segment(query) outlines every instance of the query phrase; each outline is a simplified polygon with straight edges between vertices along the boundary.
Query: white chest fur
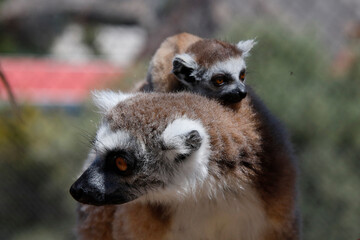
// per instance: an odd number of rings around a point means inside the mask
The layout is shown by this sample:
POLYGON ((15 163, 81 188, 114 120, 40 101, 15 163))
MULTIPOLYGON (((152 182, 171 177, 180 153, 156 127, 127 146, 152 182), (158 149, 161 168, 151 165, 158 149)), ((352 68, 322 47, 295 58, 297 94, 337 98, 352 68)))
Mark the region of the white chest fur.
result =
POLYGON ((189 203, 179 207, 174 216, 172 226, 169 233, 167 235, 166 239, 200 239, 213 240, 217 239, 236 240, 244 240, 261 239, 266 226, 266 221, 264 211, 260 201, 256 195, 250 191, 239 198, 234 198, 225 200, 220 200, 215 203, 211 201, 198 203, 189 203))

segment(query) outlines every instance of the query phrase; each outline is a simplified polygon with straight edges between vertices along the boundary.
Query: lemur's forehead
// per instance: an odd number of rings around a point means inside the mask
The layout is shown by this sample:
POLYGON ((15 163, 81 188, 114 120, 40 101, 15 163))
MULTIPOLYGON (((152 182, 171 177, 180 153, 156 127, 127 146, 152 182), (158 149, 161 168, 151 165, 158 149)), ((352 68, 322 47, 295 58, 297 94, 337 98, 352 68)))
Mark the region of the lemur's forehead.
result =
POLYGON ((165 100, 160 97, 153 96, 152 94, 148 94, 144 95, 140 94, 135 98, 121 103, 117 105, 106 114, 103 121, 104 125, 99 128, 99 137, 103 131, 105 135, 113 135, 112 133, 118 134, 122 137, 115 137, 115 142, 121 144, 129 140, 136 140, 137 143, 146 144, 157 144, 157 140, 170 122, 177 117, 177 112, 168 106, 169 105, 165 100), (107 129, 106 131, 101 128, 107 129))
MULTIPOLYGON (((156 147, 161 143, 158 141, 163 134, 166 128, 177 119, 182 118, 185 116, 190 119, 199 119, 199 116, 203 116, 204 106, 215 107, 208 99, 195 95, 187 93, 169 94, 151 93, 139 94, 135 97, 130 98, 123 100, 105 112, 102 120, 97 132, 95 144, 95 149, 104 152, 116 149, 126 149, 130 147, 134 150, 156 147)), ((173 129, 181 130, 180 125, 176 125, 173 129)), ((112 93, 114 102, 118 98, 112 93)), ((105 100, 109 102, 110 98, 105 100)), ((184 124, 184 120, 180 123, 184 124)))
POLYGON ((127 148, 131 139, 130 135, 127 131, 123 130, 119 130, 113 131, 108 123, 103 123, 99 128, 96 135, 95 146, 96 151, 104 152, 116 149, 123 149, 127 148))
POLYGON ((140 94, 128 101, 122 102, 108 112, 105 118, 113 130, 122 129, 127 129, 130 131, 135 131, 145 135, 150 134, 150 132, 154 132, 154 133, 163 131, 168 123, 172 121, 180 115, 187 114, 192 115, 194 114, 193 107, 194 109, 193 96, 188 94, 172 94, 149 93, 145 94, 140 94))
POLYGON ((223 62, 228 60, 232 58, 240 58, 242 54, 242 51, 238 49, 235 45, 225 42, 217 40, 211 39, 205 39, 196 42, 192 44, 186 52, 194 57, 197 63, 202 66, 208 68, 213 65, 219 62, 223 62))
POLYGON ((246 67, 245 62, 242 57, 233 57, 235 58, 230 58, 224 61, 218 62, 215 64, 209 67, 208 72, 209 75, 211 76, 218 73, 224 73, 232 75, 235 78, 237 78, 240 72, 246 67))
POLYGON ((171 114, 166 105, 166 102, 157 101, 155 102, 150 95, 147 96, 139 96, 131 102, 125 102, 118 105, 109 112, 106 116, 106 120, 110 126, 110 128, 114 131, 121 129, 126 129, 130 132, 135 134, 136 133, 144 136, 153 135, 162 130, 171 117, 171 114))

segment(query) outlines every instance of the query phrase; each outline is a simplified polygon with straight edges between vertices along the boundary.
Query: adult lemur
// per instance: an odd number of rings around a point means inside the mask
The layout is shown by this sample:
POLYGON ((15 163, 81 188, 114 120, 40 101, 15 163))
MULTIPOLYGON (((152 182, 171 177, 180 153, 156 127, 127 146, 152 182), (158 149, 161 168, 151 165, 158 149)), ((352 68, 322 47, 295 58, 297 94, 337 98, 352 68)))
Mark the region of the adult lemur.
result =
POLYGON ((80 209, 80 218, 81 224, 78 232, 81 239, 210 239, 236 239, 271 240, 298 239, 298 222, 296 209, 295 170, 286 140, 281 131, 274 131, 277 127, 276 123, 256 113, 252 104, 245 100, 238 113, 221 105, 216 101, 198 95, 187 93, 138 93, 134 95, 127 95, 119 93, 104 92, 97 95, 97 103, 103 110, 104 116, 97 132, 90 165, 72 186, 70 192, 75 199, 84 204, 80 209))
MULTIPOLYGON (((223 197, 208 195, 207 201, 216 209, 204 205, 207 210, 202 209, 204 202, 194 198, 189 202, 174 201, 175 204, 189 203, 191 210, 178 209, 170 214, 172 221, 166 228, 168 210, 167 203, 158 199, 154 202, 135 202, 130 204, 95 207, 83 205, 79 208, 80 222, 78 229, 79 236, 83 239, 122 239, 117 235, 124 226, 127 230, 124 239, 292 239, 298 239, 299 230, 296 201, 296 169, 293 162, 291 146, 280 125, 250 89, 248 96, 244 83, 245 73, 244 59, 254 44, 252 40, 244 41, 234 45, 215 40, 205 40, 189 34, 180 34, 166 39, 154 56, 149 69, 148 82, 142 86, 140 90, 163 92, 193 91, 217 100, 229 108, 218 111, 206 104, 201 97, 183 94, 171 101, 167 97, 161 98, 164 102, 150 111, 144 110, 142 104, 148 109, 152 101, 146 104, 146 98, 131 107, 132 112, 152 114, 152 119, 145 122, 148 134, 155 131, 162 118, 156 119, 157 113, 165 111, 178 111, 178 115, 188 115, 189 109, 185 110, 178 104, 187 104, 189 108, 199 109, 195 118, 215 122, 210 128, 205 124, 211 140, 211 151, 226 150, 240 155, 229 162, 226 156, 218 155, 209 162, 209 168, 216 163, 221 173, 214 178, 220 186, 224 187, 221 191, 217 191, 223 197), (244 202, 236 197, 235 203, 229 195, 239 190, 222 184, 229 178, 238 180, 247 179, 252 187, 249 191, 249 200, 244 202), (237 213, 244 220, 234 219, 226 209, 218 208, 221 201, 228 208, 232 203, 240 209, 243 205, 243 214, 237 213), (261 211, 256 211, 250 203, 260 203, 252 196, 254 188, 260 201, 261 211), (248 145, 258 146, 252 155, 242 149, 248 145), (244 134, 246 146, 233 135, 244 134), (263 216, 254 221, 253 217, 265 215, 265 230, 255 229, 264 225, 263 216), (180 219, 191 219, 190 224, 179 223, 180 219), (232 220, 243 234, 233 229, 232 220), (245 168, 247 173, 242 176, 232 174, 242 172, 245 168), (210 216, 209 222, 199 216, 199 215, 210 216), (214 231, 207 231, 204 226, 208 225, 214 231), (137 230, 134 224, 140 224, 137 230), (184 95, 187 100, 180 100, 184 95), (125 212, 124 219, 120 214, 125 212), (158 229, 162 233, 159 238, 158 229), (181 210, 184 214, 180 218, 181 210), (184 229, 183 236, 180 229, 184 229), (252 230, 246 231, 249 226, 252 230), (226 127, 231 122, 231 127, 226 127), (203 235, 197 235, 202 231, 203 235), (128 219, 131 223, 127 224, 128 219)), ((181 162, 190 156, 180 154, 172 156, 181 162)), ((90 153, 88 162, 92 162, 97 156, 94 150, 90 153)), ((117 97, 108 97, 110 103, 117 97)), ((177 190, 166 193, 176 195, 177 190)), ((177 124, 175 129, 181 129, 181 125, 177 124)))

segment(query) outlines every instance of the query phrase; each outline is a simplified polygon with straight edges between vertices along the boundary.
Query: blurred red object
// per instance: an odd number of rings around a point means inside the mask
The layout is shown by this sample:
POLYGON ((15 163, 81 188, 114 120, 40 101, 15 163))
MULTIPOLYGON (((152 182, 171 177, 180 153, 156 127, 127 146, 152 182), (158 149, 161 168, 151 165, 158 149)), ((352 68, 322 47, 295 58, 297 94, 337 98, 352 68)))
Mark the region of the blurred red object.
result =
MULTIPOLYGON (((61 62, 49 59, 29 58, 13 58, 7 57, 5 58, 0 58, 0 62, 2 69, 8 80, 14 93, 16 99, 19 103, 26 102, 39 105, 72 105, 80 104, 87 99, 91 90, 103 87, 107 85, 121 76, 122 72, 119 68, 105 62, 93 62, 81 64, 74 64, 61 62)), ((4 88, 0 86, 0 99, 4 100, 8 98, 4 88)))

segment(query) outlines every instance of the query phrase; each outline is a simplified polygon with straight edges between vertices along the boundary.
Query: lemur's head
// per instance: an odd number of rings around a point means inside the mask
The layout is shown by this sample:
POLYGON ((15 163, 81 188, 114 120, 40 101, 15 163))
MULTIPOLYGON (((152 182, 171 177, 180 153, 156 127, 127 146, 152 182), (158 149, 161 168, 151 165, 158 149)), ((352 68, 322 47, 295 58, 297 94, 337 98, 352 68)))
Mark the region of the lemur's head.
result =
POLYGON ((229 104, 239 102, 245 97, 247 93, 245 85, 246 67, 244 59, 248 56, 251 49, 256 44, 255 40, 240 41, 237 45, 216 40, 208 39, 204 39, 196 42, 189 47, 185 53, 175 55, 173 62, 173 69, 172 71, 179 80, 188 90, 199 93, 208 97, 218 99, 225 104, 229 104))
POLYGON ((70 193, 79 202, 95 205, 120 204, 128 202, 138 198, 156 201, 175 201, 187 196, 192 192, 198 192, 198 188, 202 185, 208 174, 207 166, 210 153, 209 142, 209 137, 201 121, 194 119, 194 115, 191 116, 193 109, 182 102, 186 96, 200 97, 184 93, 180 96, 174 97, 167 94, 140 94, 132 95, 110 92, 101 92, 94 95, 97 104, 104 112, 104 117, 98 129, 94 143, 94 156, 89 166, 71 187, 70 193), (189 118, 181 113, 190 112, 189 118), (171 109, 167 106, 171 104, 171 109))

